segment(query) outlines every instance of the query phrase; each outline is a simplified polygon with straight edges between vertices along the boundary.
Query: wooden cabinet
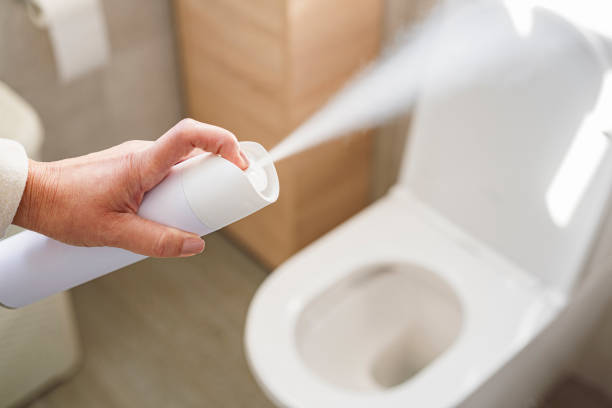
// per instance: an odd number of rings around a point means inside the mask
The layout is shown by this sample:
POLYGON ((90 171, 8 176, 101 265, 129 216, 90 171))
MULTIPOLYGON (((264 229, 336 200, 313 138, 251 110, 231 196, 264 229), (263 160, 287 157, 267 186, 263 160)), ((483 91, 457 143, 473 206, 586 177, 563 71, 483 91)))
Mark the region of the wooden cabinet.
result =
MULTIPOLYGON (((383 0, 174 0, 187 113, 196 119, 228 128, 242 140, 255 140, 270 149, 321 106, 350 76, 376 56, 379 48, 383 0)), ((370 135, 363 133, 325 144, 277 163, 282 193, 277 203, 224 230, 268 266, 276 266, 298 250, 360 210, 367 204, 369 194, 372 147, 370 135)))

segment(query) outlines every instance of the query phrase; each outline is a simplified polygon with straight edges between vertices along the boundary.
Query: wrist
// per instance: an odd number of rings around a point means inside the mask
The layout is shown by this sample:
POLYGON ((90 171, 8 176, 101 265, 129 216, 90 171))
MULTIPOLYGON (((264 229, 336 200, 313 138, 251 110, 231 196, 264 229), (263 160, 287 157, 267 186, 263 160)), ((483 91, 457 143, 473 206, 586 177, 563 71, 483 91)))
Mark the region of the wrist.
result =
POLYGON ((14 224, 30 230, 40 232, 43 227, 42 224, 53 205, 57 189, 57 177, 54 176, 51 166, 46 163, 28 160, 28 174, 25 188, 18 208, 13 221, 14 224))

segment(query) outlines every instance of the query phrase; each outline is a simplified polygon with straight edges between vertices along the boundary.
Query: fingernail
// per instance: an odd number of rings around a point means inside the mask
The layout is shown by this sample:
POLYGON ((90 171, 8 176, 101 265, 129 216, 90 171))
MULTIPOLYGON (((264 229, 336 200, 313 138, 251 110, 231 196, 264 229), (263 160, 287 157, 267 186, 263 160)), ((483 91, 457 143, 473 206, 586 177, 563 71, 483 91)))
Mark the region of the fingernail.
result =
POLYGON ((205 244, 203 240, 199 238, 188 238, 184 240, 183 245, 181 251, 181 255, 185 256, 198 254, 202 252, 204 249, 205 244))

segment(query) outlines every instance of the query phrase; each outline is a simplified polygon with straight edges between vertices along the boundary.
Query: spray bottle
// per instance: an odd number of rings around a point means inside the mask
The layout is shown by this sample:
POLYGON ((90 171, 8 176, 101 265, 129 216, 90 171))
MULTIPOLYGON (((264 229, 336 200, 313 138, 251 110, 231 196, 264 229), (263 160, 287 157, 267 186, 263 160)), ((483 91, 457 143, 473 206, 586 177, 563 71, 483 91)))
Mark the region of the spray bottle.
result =
MULTIPOLYGON (((245 217, 276 201, 279 193, 279 182, 275 167, 266 150, 256 142, 241 142, 241 148, 249 160, 249 167, 244 172, 230 162, 216 155, 208 153, 187 160, 173 167, 167 177, 157 186, 146 194, 137 213, 142 217, 203 236, 245 217)), ((25 306, 55 293, 66 290, 141 260, 147 257, 123 249, 108 247, 79 247, 68 245, 32 231, 25 231, 0 242, 0 304, 6 307, 15 308, 25 306)))

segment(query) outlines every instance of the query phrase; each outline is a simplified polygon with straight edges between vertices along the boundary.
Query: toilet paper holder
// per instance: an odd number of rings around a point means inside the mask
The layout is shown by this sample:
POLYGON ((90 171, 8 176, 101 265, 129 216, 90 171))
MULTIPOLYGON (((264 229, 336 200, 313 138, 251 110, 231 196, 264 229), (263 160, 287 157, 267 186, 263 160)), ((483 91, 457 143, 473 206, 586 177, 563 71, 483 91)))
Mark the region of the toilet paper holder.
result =
POLYGON ((48 30, 59 77, 62 82, 68 82, 89 72, 107 64, 110 58, 110 49, 103 9, 99 0, 22 0, 28 17, 37 28, 48 30))

